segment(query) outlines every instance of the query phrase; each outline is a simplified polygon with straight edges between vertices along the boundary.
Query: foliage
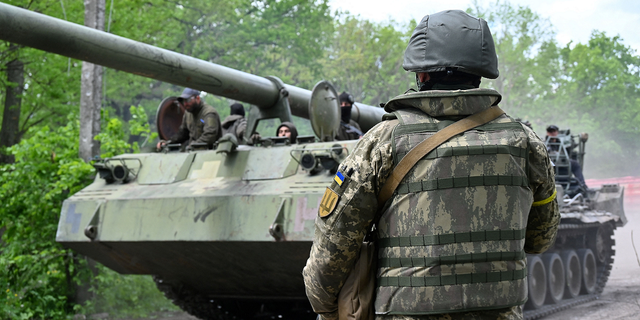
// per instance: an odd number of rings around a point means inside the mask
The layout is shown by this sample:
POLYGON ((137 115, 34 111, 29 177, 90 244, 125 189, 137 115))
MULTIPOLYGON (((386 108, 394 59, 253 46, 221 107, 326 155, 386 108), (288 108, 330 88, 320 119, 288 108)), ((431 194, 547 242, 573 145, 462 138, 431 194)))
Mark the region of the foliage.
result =
MULTIPOLYGON (((14 59, 20 59, 25 65, 25 86, 22 101, 22 106, 19 137, 26 134, 32 126, 48 126, 52 128, 65 124, 67 115, 78 107, 81 64, 68 58, 43 52, 39 50, 23 47, 15 51, 9 50, 9 43, 0 40, 0 86, 4 88, 6 84, 6 77, 4 73, 4 65, 14 59)), ((7 4, 21 7, 40 12, 62 19, 74 22, 82 22, 83 17, 82 2, 71 2, 66 4, 65 10, 62 10, 61 2, 52 0, 39 1, 11 0, 7 4)), ((4 90, 0 90, 0 101, 4 101, 4 90)))
POLYGON ((346 91, 350 92, 357 101, 377 106, 415 86, 414 75, 403 70, 402 66, 404 50, 416 23, 412 21, 406 24, 399 24, 393 21, 386 23, 375 23, 342 13, 335 21, 335 31, 332 42, 327 49, 323 62, 324 66, 324 78, 331 81, 339 92, 346 91))
POLYGON ((572 134, 586 132, 590 134, 585 163, 586 177, 593 178, 640 174, 640 166, 636 160, 640 154, 640 142, 636 139, 640 126, 640 57, 617 36, 610 37, 602 32, 594 31, 588 43, 570 43, 561 49, 552 37, 554 33, 550 24, 528 8, 498 1, 484 8, 477 5, 467 11, 487 19, 493 34, 499 59, 500 77, 493 81, 483 81, 483 85, 498 90, 503 96, 501 105, 510 115, 531 121, 537 131, 543 133, 546 126, 556 124, 562 129, 571 129, 572 134))
MULTIPOLYGON (((47 127, 31 130, 28 138, 8 149, 16 158, 15 164, 0 166, 0 229, 4 230, 0 259, 0 269, 7 271, 0 274, 0 282, 4 302, 1 308, 0 318, 21 319, 60 319, 71 313, 83 310, 74 304, 74 291, 79 283, 88 281, 91 275, 84 260, 54 241, 62 203, 67 197, 90 183, 93 170, 92 166, 83 162, 78 156, 79 125, 76 113, 69 115, 68 125, 52 130, 47 127)), ((95 292, 98 298, 87 307, 88 311, 115 308, 122 314, 140 315, 160 307, 170 308, 170 303, 162 297, 149 277, 126 277, 115 274, 99 266, 100 273, 95 277, 95 292)), ((128 151, 139 150, 137 143, 130 144, 125 141, 126 135, 120 120, 110 118, 106 112, 104 119, 108 124, 102 137, 103 157, 128 151)), ((146 115, 141 108, 131 107, 132 119, 129 123, 129 133, 152 138, 146 115)))
POLYGON ((194 48, 191 55, 216 63, 260 76, 276 75, 286 83, 304 87, 311 87, 317 81, 322 65, 317 61, 323 56, 323 49, 331 34, 332 22, 327 0, 280 0, 242 0, 236 2, 233 8, 213 21, 211 15, 198 21, 189 36, 194 36, 199 30, 201 35, 210 35, 210 37, 199 37, 193 42, 194 48), (200 24, 201 20, 207 24, 200 24))
POLYGON ((15 164, 0 166, 0 227, 5 229, 2 239, 3 244, 0 259, 0 285, 6 298, 1 309, 0 318, 21 319, 42 318, 60 319, 74 308, 68 301, 73 294, 73 284, 88 275, 83 270, 82 262, 74 258, 73 253, 55 242, 56 229, 62 201, 72 194, 87 185, 93 168, 78 158, 78 122, 72 115, 68 124, 53 130, 46 127, 30 130, 31 137, 8 149, 16 158, 15 164))
POLYGON ((93 286, 91 290, 94 294, 95 298, 87 303, 80 311, 84 314, 109 313, 110 317, 147 317, 153 312, 179 310, 179 308, 171 303, 157 288, 151 276, 129 275, 121 275, 99 264, 98 269, 98 275, 93 278, 93 286))
POLYGON ((520 116, 527 114, 533 109, 548 95, 553 93, 553 85, 558 76, 557 72, 559 65, 557 45, 554 38, 555 34, 548 19, 544 19, 527 7, 523 6, 513 6, 506 2, 497 1, 484 9, 475 2, 475 8, 467 10, 470 14, 487 20, 493 36, 499 61, 500 76, 496 80, 483 79, 483 86, 495 89, 503 95, 501 105, 513 115, 520 116))
POLYGON ((149 141, 157 138, 157 133, 151 133, 150 125, 146 114, 141 107, 130 106, 130 110, 131 118, 128 123, 128 133, 125 129, 123 123, 120 119, 113 117, 109 117, 109 110, 102 109, 102 119, 104 119, 106 126, 103 125, 103 129, 101 133, 96 135, 95 139, 101 142, 101 157, 104 158, 112 157, 119 154, 126 153, 135 153, 140 152, 141 147, 137 140, 129 144, 127 137, 136 136, 143 139, 142 145, 149 141))
POLYGON ((631 173, 640 174, 640 166, 637 160, 640 155, 640 144, 637 137, 640 132, 640 57, 629 47, 622 44, 619 36, 609 37, 602 32, 594 31, 587 44, 577 44, 572 48, 568 45, 561 50, 564 76, 558 89, 559 96, 557 100, 565 110, 572 113, 572 117, 557 117, 566 125, 576 130, 574 134, 581 132, 591 132, 591 149, 600 151, 591 153, 591 161, 597 163, 600 175, 622 175, 631 173))

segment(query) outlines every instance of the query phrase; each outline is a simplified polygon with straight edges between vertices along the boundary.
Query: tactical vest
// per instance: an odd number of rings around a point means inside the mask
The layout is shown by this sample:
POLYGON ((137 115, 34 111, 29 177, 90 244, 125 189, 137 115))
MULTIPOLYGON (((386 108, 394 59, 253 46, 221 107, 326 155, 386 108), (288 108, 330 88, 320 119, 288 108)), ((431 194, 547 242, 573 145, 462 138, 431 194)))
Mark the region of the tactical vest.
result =
MULTIPOLYGON (((526 223, 533 200, 527 177, 528 167, 528 137, 520 123, 503 116, 491 122, 452 138, 421 159, 403 179, 378 223, 379 249, 376 307, 376 314, 409 315, 421 315, 503 308, 524 304, 527 297, 525 241, 526 223)), ((393 131, 393 154, 396 165, 412 148, 439 130, 455 122, 448 120, 440 121, 410 107, 394 112, 400 123, 393 131)))

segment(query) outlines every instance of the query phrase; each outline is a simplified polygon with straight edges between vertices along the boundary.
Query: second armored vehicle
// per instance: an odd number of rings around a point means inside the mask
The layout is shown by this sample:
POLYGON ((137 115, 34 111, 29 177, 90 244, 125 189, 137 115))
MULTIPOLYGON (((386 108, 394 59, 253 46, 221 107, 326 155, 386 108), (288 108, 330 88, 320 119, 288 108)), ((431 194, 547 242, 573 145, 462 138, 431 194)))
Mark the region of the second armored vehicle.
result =
POLYGON ((571 135, 570 130, 561 130, 556 137, 546 137, 546 143, 550 157, 555 166, 558 193, 557 197, 562 218, 555 245, 542 255, 528 255, 528 266, 529 299, 525 306, 525 319, 535 319, 597 298, 604 288, 612 267, 614 254, 613 246, 615 242, 613 236, 615 227, 624 226, 627 222, 623 207, 623 196, 624 188, 617 185, 604 185, 597 189, 589 188, 572 174, 577 168, 581 168, 584 162, 585 148, 588 138, 588 134, 571 135))

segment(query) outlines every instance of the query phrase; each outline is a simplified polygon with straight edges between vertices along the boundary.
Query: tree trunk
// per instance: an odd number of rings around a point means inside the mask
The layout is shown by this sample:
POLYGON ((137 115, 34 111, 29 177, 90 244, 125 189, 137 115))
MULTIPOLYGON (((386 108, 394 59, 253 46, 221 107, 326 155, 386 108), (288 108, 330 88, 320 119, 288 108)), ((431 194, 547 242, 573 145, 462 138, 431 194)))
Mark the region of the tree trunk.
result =
MULTIPOLYGON (((0 159, 0 163, 14 163, 13 156, 4 153, 4 148, 17 144, 20 140, 19 129, 22 96, 24 85, 24 63, 18 59, 14 59, 6 65, 7 71, 7 77, 8 83, 6 89, 6 93, 3 117, 2 126, 0 133, 0 159)), ((10 50, 18 50, 17 45, 11 44, 10 50)))
MULTIPOLYGON (((102 78, 103 70, 101 66, 86 62, 83 62, 82 71, 81 87, 80 110, 80 131, 79 156, 87 162, 96 156, 100 156, 100 143, 93 138, 100 132, 100 115, 102 95, 102 78)), ((85 26, 100 30, 104 30, 105 0, 85 0, 85 26)))
MULTIPOLYGON (((88 162, 93 158, 100 155, 100 143, 93 138, 100 132, 100 115, 102 95, 102 78, 103 70, 101 66, 86 62, 83 62, 82 71, 81 87, 80 110, 80 128, 79 155, 84 161, 88 162)), ((85 0, 85 26, 104 31, 105 0, 85 0)), ((91 281, 76 284, 72 282, 72 290, 69 297, 71 304, 84 304, 94 297, 89 289, 91 286, 91 281)), ((89 268, 95 277, 97 273, 94 260, 87 258, 89 268)))

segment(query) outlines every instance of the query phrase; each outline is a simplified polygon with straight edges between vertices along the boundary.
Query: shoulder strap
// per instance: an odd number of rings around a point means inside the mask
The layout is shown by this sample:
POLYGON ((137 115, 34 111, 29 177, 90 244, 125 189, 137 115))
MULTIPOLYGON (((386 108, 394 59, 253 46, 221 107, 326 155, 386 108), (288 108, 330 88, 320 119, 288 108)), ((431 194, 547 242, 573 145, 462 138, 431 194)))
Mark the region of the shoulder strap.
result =
POLYGON ((378 204, 381 208, 393 194, 395 190, 404 177, 413 166, 423 157, 431 151, 454 136, 493 120, 505 113, 497 105, 480 112, 469 116, 456 122, 437 132, 432 136, 426 139, 410 150, 404 158, 400 161, 383 186, 378 196, 378 204))

